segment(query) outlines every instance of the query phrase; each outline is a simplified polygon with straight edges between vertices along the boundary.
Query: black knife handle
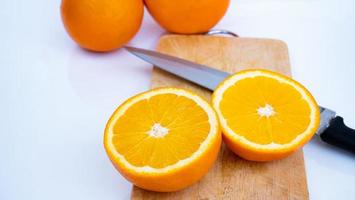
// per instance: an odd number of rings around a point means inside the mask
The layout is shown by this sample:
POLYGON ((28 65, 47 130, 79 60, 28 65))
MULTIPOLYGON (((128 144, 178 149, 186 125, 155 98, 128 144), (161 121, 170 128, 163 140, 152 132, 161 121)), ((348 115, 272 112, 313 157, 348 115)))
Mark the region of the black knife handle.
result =
POLYGON ((320 136, 323 141, 327 143, 344 149, 349 151, 353 153, 355 153, 355 130, 348 127, 344 124, 344 121, 342 117, 338 116, 331 120, 331 121, 328 127, 320 136))

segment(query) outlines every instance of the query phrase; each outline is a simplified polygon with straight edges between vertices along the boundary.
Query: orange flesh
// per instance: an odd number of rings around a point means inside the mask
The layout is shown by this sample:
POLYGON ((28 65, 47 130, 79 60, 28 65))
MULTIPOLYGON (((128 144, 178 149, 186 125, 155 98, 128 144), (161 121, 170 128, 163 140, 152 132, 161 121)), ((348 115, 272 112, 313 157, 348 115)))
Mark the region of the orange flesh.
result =
POLYGON ((226 90, 220 104, 221 111, 227 121, 228 126, 236 133, 244 137, 250 141, 260 144, 271 144, 269 143, 285 144, 290 142, 300 134, 304 132, 309 125, 311 121, 310 115, 311 109, 307 103, 302 97, 300 93, 291 86, 280 82, 271 78, 265 77, 253 77, 240 80, 226 90), (261 115, 257 110, 268 106, 272 107, 272 112, 269 116, 261 115))
POLYGON ((113 143, 117 151, 124 156, 128 162, 137 167, 148 166, 155 168, 162 168, 176 163, 180 160, 190 157, 199 148, 201 143, 205 140, 210 130, 207 113, 193 101, 183 96, 179 96, 174 94, 163 94, 154 96, 149 99, 145 99, 138 102, 133 105, 122 115, 113 128, 113 143), (158 124, 165 129, 164 134, 159 137, 153 136, 150 133, 154 125, 158 124))

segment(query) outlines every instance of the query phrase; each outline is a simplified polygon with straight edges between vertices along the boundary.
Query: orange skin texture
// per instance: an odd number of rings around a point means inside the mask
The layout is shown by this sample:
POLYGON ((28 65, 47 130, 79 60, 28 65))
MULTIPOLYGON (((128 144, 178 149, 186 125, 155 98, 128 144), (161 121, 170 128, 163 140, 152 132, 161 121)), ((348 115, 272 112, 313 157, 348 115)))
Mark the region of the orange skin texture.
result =
POLYGON ((202 33, 206 32, 216 25, 221 19, 227 11, 230 1, 231 0, 145 0, 146 7, 155 20, 164 28, 170 32, 176 33, 187 34, 202 33))
POLYGON ((188 165, 175 171, 172 173, 170 173, 155 175, 148 174, 143 176, 139 176, 133 172, 123 169, 120 165, 116 163, 113 155, 107 151, 109 157, 112 163, 119 172, 129 181, 135 185, 141 188, 148 190, 160 192, 169 192, 178 191, 187 187, 193 184, 201 179, 208 171, 213 165, 218 155, 221 146, 222 138, 221 134, 218 134, 218 137, 213 143, 203 156, 201 156, 188 165))
MULTIPOLYGON (((213 165, 216 160, 221 147, 222 139, 222 134, 221 129, 218 122, 217 127, 217 133, 215 137, 208 146, 204 153, 191 162, 185 166, 165 173, 155 174, 146 173, 144 174, 137 174, 135 171, 125 168, 115 156, 109 147, 109 143, 107 134, 109 127, 109 125, 113 119, 111 116, 106 126, 103 143, 107 154, 111 162, 114 166, 120 173, 123 176, 129 181, 135 185, 141 188, 148 190, 159 192, 172 192, 181 190, 195 183, 201 179, 209 170, 213 165)), ((118 107, 115 112, 117 112, 125 104, 131 101, 135 97, 131 97, 118 107)), ((215 114, 217 119, 218 119, 216 112, 215 114)), ((153 90, 160 89, 158 88, 153 90)))
POLYGON ((143 17, 144 9, 144 5, 142 0, 62 0, 61 9, 61 15, 64 26, 71 38, 83 48, 93 51, 102 52, 111 51, 121 47, 131 39, 133 38, 140 28, 143 17))
POLYGON ((312 138, 313 134, 307 135, 307 139, 306 137, 301 143, 300 142, 296 148, 291 148, 282 150, 272 151, 268 151, 255 149, 251 149, 251 148, 246 146, 241 143, 236 143, 225 134, 223 134, 223 140, 224 142, 230 150, 242 158, 247 160, 254 161, 261 161, 259 162, 278 160, 286 157, 290 155, 302 147, 312 138))

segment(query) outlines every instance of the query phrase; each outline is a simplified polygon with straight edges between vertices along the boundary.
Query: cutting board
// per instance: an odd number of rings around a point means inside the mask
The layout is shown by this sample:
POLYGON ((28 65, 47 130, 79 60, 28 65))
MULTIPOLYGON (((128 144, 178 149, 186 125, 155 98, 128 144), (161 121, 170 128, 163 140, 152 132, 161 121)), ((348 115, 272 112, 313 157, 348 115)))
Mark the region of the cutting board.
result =
MULTIPOLYGON (((134 186, 131 198, 134 200, 166 200, 164 199, 183 200, 195 199, 206 200, 242 199, 249 200, 269 199, 282 200, 290 199, 295 200, 308 199, 308 193, 303 154, 302 149, 284 159, 270 162, 253 162, 244 160, 234 154, 223 145, 218 157, 214 165, 207 174, 198 182, 182 191, 170 193, 160 193, 147 191, 134 186)), ((158 51, 186 59, 232 73, 245 69, 254 68, 262 68, 272 70, 286 75, 291 76, 290 66, 287 45, 283 42, 278 40, 266 39, 240 38, 197 35, 190 36, 176 35, 166 35, 161 38, 157 46, 158 51)), ((209 100, 211 92, 171 74, 154 67, 152 75, 152 88, 167 86, 172 86, 184 88, 195 91, 209 100)))

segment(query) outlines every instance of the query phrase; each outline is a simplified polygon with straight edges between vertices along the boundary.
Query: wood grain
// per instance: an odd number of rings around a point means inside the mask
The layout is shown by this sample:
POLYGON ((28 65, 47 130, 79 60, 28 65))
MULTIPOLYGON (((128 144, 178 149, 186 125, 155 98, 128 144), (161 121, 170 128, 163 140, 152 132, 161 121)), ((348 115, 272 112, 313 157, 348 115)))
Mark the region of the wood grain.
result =
MULTIPOLYGON (((247 161, 240 158, 231 152, 224 145, 214 166, 204 178, 197 183, 181 191, 172 193, 160 193, 147 191, 134 186, 131 198, 134 200, 147 200, 164 199, 181 200, 190 199, 211 200, 234 199, 257 200, 267 199, 284 200, 288 199, 295 200, 308 199, 308 191, 302 149, 285 159, 264 163, 247 161)), ((273 70, 291 76, 290 66, 288 52, 286 44, 281 41, 268 39, 237 38, 196 35, 192 36, 168 35, 162 37, 157 47, 158 51, 210 66, 233 73, 244 69, 253 68, 261 68, 273 70)), ((192 90, 200 94, 209 99, 211 92, 180 78, 158 69, 154 67, 152 77, 152 88, 167 86, 174 86, 192 90)))

